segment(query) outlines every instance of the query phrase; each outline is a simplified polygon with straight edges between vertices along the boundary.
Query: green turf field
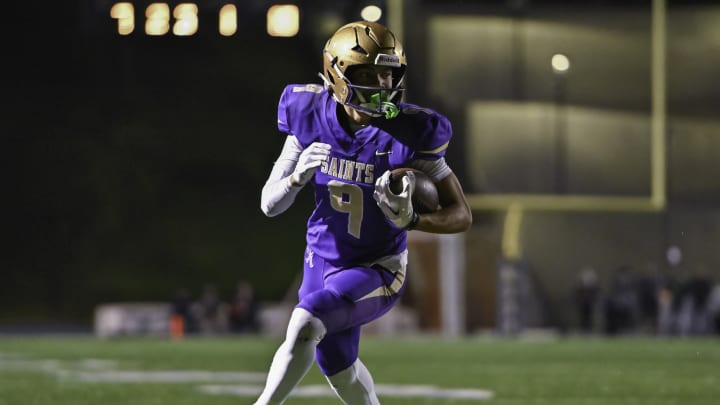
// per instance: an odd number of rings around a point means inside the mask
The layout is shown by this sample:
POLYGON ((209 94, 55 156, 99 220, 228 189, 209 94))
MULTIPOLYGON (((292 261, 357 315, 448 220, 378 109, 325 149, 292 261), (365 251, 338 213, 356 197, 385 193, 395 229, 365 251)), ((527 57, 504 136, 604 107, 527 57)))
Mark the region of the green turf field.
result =
MULTIPOLYGON (((455 341, 426 338, 402 338, 384 339, 365 337, 360 354, 375 376, 382 404, 473 404, 524 405, 528 404, 605 405, 640 404, 665 405, 720 404, 720 340, 631 338, 623 339, 562 339, 543 341, 505 340, 472 338, 455 341), (490 393, 490 399, 479 398, 490 393)), ((118 339, 100 340, 90 337, 0 337, 0 405, 131 405, 197 405, 252 404, 253 397, 237 393, 258 390, 278 340, 269 338, 198 338, 175 342, 164 339, 118 339)), ((286 404, 340 404, 328 394, 324 379, 314 367, 301 385, 300 396, 291 397, 286 404)))

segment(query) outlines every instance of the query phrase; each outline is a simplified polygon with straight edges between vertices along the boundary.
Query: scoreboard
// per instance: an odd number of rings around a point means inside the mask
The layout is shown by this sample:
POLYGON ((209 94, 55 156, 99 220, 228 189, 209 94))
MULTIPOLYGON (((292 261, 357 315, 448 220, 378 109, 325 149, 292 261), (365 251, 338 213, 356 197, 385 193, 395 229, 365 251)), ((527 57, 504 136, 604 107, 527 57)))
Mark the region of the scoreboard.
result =
MULTIPOLYGON (((191 36, 197 33, 201 24, 205 27, 210 27, 222 36, 232 36, 238 32, 238 8, 234 3, 221 1, 203 2, 202 24, 197 3, 189 2, 170 3, 166 2, 137 2, 121 1, 112 3, 109 7, 109 15, 115 22, 117 35, 126 36, 140 31, 149 36, 162 36, 166 35, 183 36, 191 36)), ((272 36, 290 37, 297 35, 299 28, 299 10, 296 5, 288 4, 271 5, 266 12, 268 34, 272 36)))

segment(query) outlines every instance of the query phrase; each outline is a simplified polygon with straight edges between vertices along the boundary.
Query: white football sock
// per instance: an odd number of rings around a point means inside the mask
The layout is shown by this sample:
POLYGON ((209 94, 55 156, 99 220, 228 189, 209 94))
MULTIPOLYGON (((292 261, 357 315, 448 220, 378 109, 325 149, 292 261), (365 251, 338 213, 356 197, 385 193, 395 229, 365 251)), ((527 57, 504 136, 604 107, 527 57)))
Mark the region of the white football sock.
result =
POLYGON ((339 398, 347 405, 379 405, 380 403, 375 392, 374 382, 370 373, 363 363, 358 358, 351 366, 340 372, 332 376, 326 378, 339 398))
POLYGON ((254 405, 282 404, 293 389, 307 373, 312 365, 314 360, 316 346, 326 333, 326 329, 321 321, 306 310, 301 308, 295 308, 292 314, 288 326, 285 340, 277 350, 273 358, 267 378, 265 388, 254 405))

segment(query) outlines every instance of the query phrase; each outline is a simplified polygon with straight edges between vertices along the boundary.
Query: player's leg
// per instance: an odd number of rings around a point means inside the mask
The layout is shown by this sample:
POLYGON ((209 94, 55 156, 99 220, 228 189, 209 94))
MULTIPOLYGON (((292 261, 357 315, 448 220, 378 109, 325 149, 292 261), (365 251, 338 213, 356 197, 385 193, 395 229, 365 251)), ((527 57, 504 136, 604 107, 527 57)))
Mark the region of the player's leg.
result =
MULTIPOLYGON (((405 288, 405 283, 407 260, 407 251, 401 254, 385 258, 373 263, 363 266, 337 268, 316 257, 316 262, 323 262, 324 285, 322 289, 314 291, 303 297, 297 307, 305 309, 320 319, 326 327, 329 334, 357 326, 363 325, 380 317, 390 310, 401 296, 405 288)), ((351 362, 344 366, 350 366, 351 362)))
POLYGON ((340 271, 334 271, 330 268, 326 268, 325 288, 310 295, 298 305, 304 307, 321 319, 328 329, 329 333, 318 345, 316 358, 320 368, 339 397, 348 405, 373 405, 379 403, 375 392, 373 379, 365 366, 358 358, 358 354, 361 326, 381 316, 391 309, 398 300, 404 289, 406 258, 404 254, 377 263, 370 267, 344 268, 340 271))
POLYGON ((296 308, 292 314, 288 326, 285 340, 277 350, 273 358, 263 392, 255 403, 256 405, 275 404, 281 404, 309 370, 314 361, 315 349, 317 344, 323 337, 325 333, 325 328, 320 320, 302 308, 296 308))
MULTIPOLYGON (((317 344, 323 337, 326 331, 325 327, 319 319, 303 308, 296 308, 292 313, 288 325, 285 339, 274 355, 263 392, 255 403, 256 405, 281 404, 289 395, 292 390, 306 374, 313 363, 317 344)), ((300 289, 300 296, 305 295, 322 287, 322 271, 313 267, 312 252, 308 250, 306 256, 303 283, 300 289)))
POLYGON ((264 390, 256 404, 281 404, 307 372, 313 360, 306 354, 317 346, 316 358, 322 371, 336 388, 338 395, 349 405, 359 404, 366 405, 377 403, 371 376, 361 362, 356 365, 359 344, 360 326, 381 316, 392 308, 404 289, 406 253, 378 262, 372 267, 336 268, 315 257, 309 250, 306 254, 303 284, 300 289, 300 302, 293 313, 286 338, 274 357, 264 390), (333 333, 318 344, 312 337, 321 338, 328 329, 333 333), (324 275, 324 288, 318 289, 324 275), (336 385, 331 378, 338 380, 336 385))
POLYGON ((327 336, 318 346, 318 363, 335 393, 347 405, 378 405, 379 401, 375 392, 374 381, 369 371, 358 357, 358 352, 360 333, 360 325, 327 336), (339 367, 352 361, 351 365, 338 371, 339 367))
POLYGON ((373 378, 368 370, 359 358, 350 367, 332 376, 326 377, 334 391, 343 402, 347 405, 379 405, 380 403, 376 393, 373 378))

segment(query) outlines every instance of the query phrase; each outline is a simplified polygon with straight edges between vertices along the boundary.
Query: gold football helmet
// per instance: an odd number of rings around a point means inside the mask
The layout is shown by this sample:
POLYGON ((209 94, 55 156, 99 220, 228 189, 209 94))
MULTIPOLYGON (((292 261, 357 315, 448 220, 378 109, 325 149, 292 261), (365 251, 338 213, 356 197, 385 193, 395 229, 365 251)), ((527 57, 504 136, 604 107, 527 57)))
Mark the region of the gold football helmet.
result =
POLYGON ((324 61, 323 65, 324 71, 320 75, 326 87, 337 102, 346 105, 374 116, 384 116, 391 118, 397 115, 398 111, 394 103, 398 102, 404 90, 404 81, 406 69, 406 58, 402 45, 388 28, 378 23, 363 21, 357 21, 345 25, 339 28, 327 42, 323 51, 324 61), (393 73, 392 88, 353 85, 347 77, 348 69, 358 65, 371 65, 392 67, 393 73), (371 94, 368 101, 366 94, 371 94))

